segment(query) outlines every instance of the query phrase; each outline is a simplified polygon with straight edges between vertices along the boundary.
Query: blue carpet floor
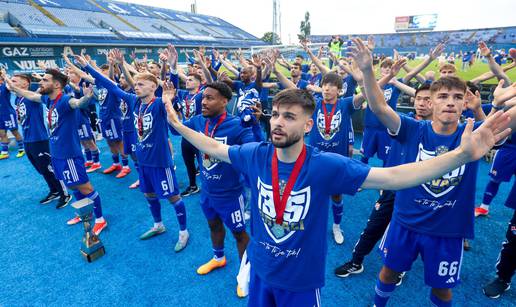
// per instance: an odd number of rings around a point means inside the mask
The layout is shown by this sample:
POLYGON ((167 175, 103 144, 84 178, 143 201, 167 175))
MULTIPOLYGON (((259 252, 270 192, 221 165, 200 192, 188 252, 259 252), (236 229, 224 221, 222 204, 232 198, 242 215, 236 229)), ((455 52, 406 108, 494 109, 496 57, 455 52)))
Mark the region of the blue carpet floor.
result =
MULTIPOLYGON (((35 305, 69 305, 210 306, 246 306, 246 299, 236 298, 236 275, 239 263, 234 240, 229 234, 226 239, 227 267, 203 276, 196 275, 196 268, 212 257, 208 227, 199 205, 197 195, 185 198, 191 239, 185 251, 175 254, 172 248, 177 239, 178 227, 173 208, 169 204, 162 202, 164 221, 168 231, 164 234, 148 241, 140 241, 137 237, 153 224, 146 202, 141 193, 127 188, 138 177, 134 171, 128 177, 121 179, 99 173, 92 174, 89 178, 101 196, 105 215, 110 226, 100 236, 106 248, 106 255, 93 263, 85 263, 79 252, 83 230, 81 225, 67 226, 65 221, 74 215, 72 206, 56 211, 54 204, 39 205, 38 200, 47 194, 47 187, 26 158, 16 160, 13 156, 0 164, 0 306, 35 305)), ((328 229, 329 248, 327 262, 326 285, 322 291, 322 301, 324 306, 371 306, 376 277, 381 265, 380 257, 375 251, 365 259, 365 269, 362 274, 343 279, 333 276, 333 269, 348 259, 378 195, 378 191, 363 191, 353 198, 345 197, 345 210, 342 225, 346 240, 340 247, 335 244, 328 229)), ((461 274, 462 282, 454 291, 454 301, 457 306, 514 306, 516 302, 516 290, 511 289, 499 300, 488 299, 482 294, 481 287, 493 278, 495 265, 512 211, 502 206, 513 182, 502 184, 493 204, 489 217, 478 219, 476 223, 476 238, 472 243, 472 251, 465 253, 461 274)), ((424 285, 422 263, 418 260, 390 300, 390 306, 429 306, 429 288, 424 285)), ((476 196, 479 203, 488 178, 488 163, 481 162, 476 196)), ((187 184, 187 176, 180 155, 176 154, 178 180, 182 190, 187 184)), ((105 167, 111 163, 105 142, 101 142, 101 161, 105 167)), ((178 138, 173 138, 174 147, 179 150, 178 138)), ((378 160, 372 159, 371 164, 378 165, 378 160)))

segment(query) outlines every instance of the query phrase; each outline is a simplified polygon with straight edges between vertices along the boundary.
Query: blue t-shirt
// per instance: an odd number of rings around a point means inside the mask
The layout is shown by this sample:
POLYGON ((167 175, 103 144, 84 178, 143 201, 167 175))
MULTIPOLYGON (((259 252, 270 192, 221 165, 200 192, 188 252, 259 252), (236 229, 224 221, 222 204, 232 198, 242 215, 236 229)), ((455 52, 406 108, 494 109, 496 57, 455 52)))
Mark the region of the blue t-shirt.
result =
POLYGON ((0 114, 15 114, 15 112, 11 104, 11 94, 4 82, 4 84, 0 85, 0 114))
MULTIPOLYGON (((242 194, 243 187, 241 177, 239 172, 229 164, 212 157, 206 157, 204 153, 200 152, 198 157, 200 168, 200 174, 202 185, 201 193, 211 198, 222 199, 233 199, 242 194)), ((240 118, 228 114, 225 120, 216 128, 213 138, 217 141, 227 145, 239 145, 250 142, 254 142, 255 138, 251 128, 242 128, 240 118)), ((208 118, 198 115, 185 122, 185 125, 194 130, 203 134, 205 133, 206 122, 208 118)), ((208 134, 211 134, 220 117, 219 116, 209 120, 208 129, 208 134)))
POLYGON ((343 80, 342 87, 343 97, 350 97, 354 95, 357 85, 357 83, 354 78, 350 75, 348 74, 343 80))
POLYGON ((234 81, 233 83, 234 89, 237 94, 237 99, 236 103, 237 109, 239 114, 246 108, 252 105, 254 105, 260 100, 260 95, 259 88, 257 87, 255 82, 251 82, 247 84, 240 81, 234 81))
POLYGON ((92 75, 101 86, 105 87, 108 91, 119 99, 123 100, 127 103, 128 109, 133 109, 137 116, 141 115, 142 119, 142 130, 140 135, 138 128, 138 124, 135 120, 135 127, 137 131, 137 137, 136 152, 138 163, 143 166, 164 168, 173 166, 171 154, 168 142, 168 128, 167 115, 163 101, 159 97, 155 99, 153 103, 144 104, 135 94, 130 94, 122 90, 114 83, 110 80, 106 78, 88 65, 84 69, 92 75))
MULTIPOLYGON (((478 160, 463 165, 439 178, 412 188, 401 190, 396 193, 396 197, 393 218, 402 225, 416 232, 427 234, 432 236, 462 238, 473 238, 474 205, 478 167, 478 160)), ((440 135, 434 132, 430 121, 419 121, 400 114, 401 124, 398 135, 394 137, 401 145, 405 155, 400 164, 423 161, 452 150, 459 146, 465 124, 460 124, 455 132, 450 135, 440 135)), ((475 127, 479 126, 480 122, 476 122, 475 127)))
MULTIPOLYGON (((400 90, 393 85, 387 84, 383 90, 385 100, 390 107, 396 112, 398 98, 400 94, 400 90)), ((387 129, 380 121, 377 117, 371 110, 369 105, 366 110, 365 118, 364 123, 365 128, 371 128, 384 130, 387 129)), ((400 80, 401 83, 401 79, 400 80)))
MULTIPOLYGON (((299 79, 297 83, 295 83, 297 89, 306 89, 307 87, 310 83, 308 81, 301 79, 299 79)), ((283 83, 278 82, 278 87, 281 91, 282 90, 286 88, 281 84, 283 83)))
MULTIPOLYGON (((134 106, 127 103, 126 103, 124 99, 120 99, 119 110, 120 108, 122 127, 123 132, 134 132, 135 130, 135 115, 134 106)), ((134 94, 134 92, 131 88, 127 93, 132 94, 134 94)), ((123 90, 120 86, 119 87, 123 90)))
POLYGON ((21 97, 16 97, 16 109, 17 119, 19 123, 22 127, 24 139, 25 143, 37 142, 49 139, 47 130, 44 123, 43 110, 43 106, 41 103, 30 101, 25 98, 21 97))
POLYGON ((112 119, 116 119, 120 120, 122 116, 120 106, 120 100, 114 94, 109 92, 107 89, 99 85, 95 86, 94 96, 99 104, 99 118, 101 122, 106 122, 112 119))
POLYGON ((190 94, 188 90, 178 90, 173 104, 179 104, 181 108, 180 109, 182 116, 184 122, 190 119, 194 116, 202 113, 202 107, 203 91, 201 89, 194 94, 190 94))
MULTIPOLYGON (((307 145, 307 154, 302 168, 290 194, 284 214, 284 224, 275 226, 276 213, 273 200, 271 166, 271 160, 274 149, 272 144, 262 142, 231 146, 229 150, 229 157, 233 166, 247 177, 251 186, 251 213, 250 230, 251 238, 247 248, 247 252, 254 272, 263 280, 274 287, 291 291, 305 291, 323 286, 327 251, 327 230, 330 195, 343 194, 353 195, 363 183, 369 172, 370 168, 362 163, 333 153, 326 153, 307 145)), ((287 182, 295 163, 283 163, 279 160, 278 165, 279 181, 282 186, 287 182)))
POLYGON ((337 99, 336 105, 330 104, 326 104, 326 113, 329 115, 334 107, 335 111, 331 121, 330 132, 326 137, 324 111, 322 107, 323 101, 322 99, 317 99, 316 106, 313 116, 314 126, 309 134, 310 138, 309 144, 323 151, 337 153, 348 157, 349 149, 349 132, 351 129, 350 125, 351 123, 350 119, 355 110, 353 103, 353 97, 337 99))
POLYGON ((307 74, 307 78, 305 80, 309 82, 310 85, 312 85, 320 87, 321 85, 322 78, 322 74, 320 73, 313 75, 311 74, 307 74))
POLYGON ((42 95, 41 98, 42 103, 46 105, 49 111, 50 115, 47 115, 47 121, 50 116, 48 127, 50 133, 49 144, 51 156, 54 158, 65 159, 81 157, 82 153, 79 136, 77 130, 80 115, 78 109, 71 108, 69 102, 72 97, 64 94, 58 101, 52 100, 46 95, 42 95))

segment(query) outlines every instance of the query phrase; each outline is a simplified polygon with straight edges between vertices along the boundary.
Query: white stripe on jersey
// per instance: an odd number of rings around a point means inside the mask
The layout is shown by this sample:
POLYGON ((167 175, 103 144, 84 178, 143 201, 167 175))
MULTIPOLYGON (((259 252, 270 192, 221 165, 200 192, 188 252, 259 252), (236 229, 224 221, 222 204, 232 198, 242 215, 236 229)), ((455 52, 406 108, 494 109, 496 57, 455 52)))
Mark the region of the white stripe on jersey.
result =
POLYGON ((116 129, 115 123, 113 119, 111 119, 111 128, 114 138, 118 138, 118 133, 116 129))
POLYGON ((166 175, 169 188, 169 192, 173 193, 175 189, 173 181, 173 177, 172 177, 170 168, 168 166, 165 170, 166 175))

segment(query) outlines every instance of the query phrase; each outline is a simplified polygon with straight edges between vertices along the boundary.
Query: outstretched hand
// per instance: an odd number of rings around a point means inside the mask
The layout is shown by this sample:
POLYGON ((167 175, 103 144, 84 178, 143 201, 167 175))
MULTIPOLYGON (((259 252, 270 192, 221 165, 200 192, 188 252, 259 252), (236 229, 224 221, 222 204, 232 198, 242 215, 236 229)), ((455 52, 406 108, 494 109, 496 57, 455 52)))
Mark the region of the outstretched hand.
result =
POLYGON ((467 119, 467 124, 461 138, 461 142, 459 148, 460 151, 464 156, 467 162, 476 161, 482 157, 496 144, 497 144, 511 134, 511 130, 508 126, 510 122, 509 116, 502 111, 499 111, 486 119, 477 129, 473 131, 473 119, 467 119))
POLYGON ((516 82, 511 85, 507 86, 506 87, 505 83, 504 79, 503 79, 499 81, 499 82, 493 93, 494 98, 493 103, 495 105, 503 105, 505 101, 506 101, 516 96, 516 82))
POLYGON ((88 65, 88 61, 84 56, 80 55, 74 55, 74 58, 77 63, 82 67, 84 68, 85 67, 88 65))
POLYGON ((359 68, 362 71, 368 68, 372 67, 372 58, 371 51, 368 49, 360 38, 355 38, 351 40, 353 41, 354 45, 348 47, 348 55, 352 58, 359 68))
POLYGON ((177 112, 175 111, 173 106, 172 103, 176 91, 172 82, 164 82, 163 85, 163 93, 162 98, 167 114, 167 119, 169 123, 173 126, 178 126, 181 122, 179 119, 177 112))
POLYGON ((92 97, 94 93, 92 84, 91 84, 88 86, 86 86, 86 83, 83 83, 82 87, 83 95, 89 98, 91 98, 92 97))
POLYGON ((484 41, 480 41, 478 44, 479 50, 480 50, 480 54, 485 57, 489 56, 491 53, 490 49, 488 47, 484 41))
POLYGON ((445 45, 443 43, 439 43, 435 48, 431 49, 429 55, 432 60, 434 60, 438 58, 444 50, 445 45))

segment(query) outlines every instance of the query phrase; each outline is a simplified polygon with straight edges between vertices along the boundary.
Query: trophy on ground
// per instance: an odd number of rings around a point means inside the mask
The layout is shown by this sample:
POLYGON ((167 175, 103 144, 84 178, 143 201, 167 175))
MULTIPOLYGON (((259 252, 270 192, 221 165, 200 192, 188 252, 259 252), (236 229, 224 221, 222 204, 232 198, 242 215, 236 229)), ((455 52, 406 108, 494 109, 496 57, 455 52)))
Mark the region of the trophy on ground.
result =
POLYGON ((81 249, 81 253, 85 259, 89 262, 91 262, 99 258, 105 254, 105 249, 103 245, 98 236, 94 234, 92 229, 91 222, 93 218, 93 201, 88 198, 83 199, 75 202, 72 205, 76 210, 83 223, 84 229, 84 234, 81 249))

